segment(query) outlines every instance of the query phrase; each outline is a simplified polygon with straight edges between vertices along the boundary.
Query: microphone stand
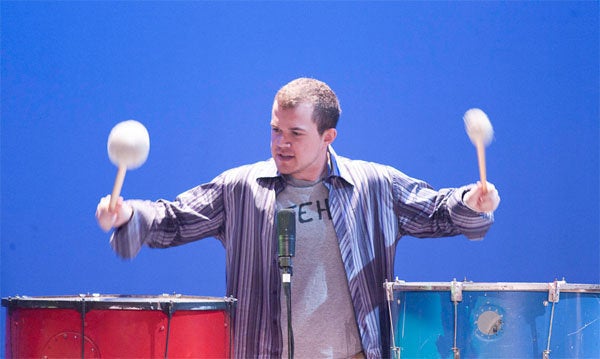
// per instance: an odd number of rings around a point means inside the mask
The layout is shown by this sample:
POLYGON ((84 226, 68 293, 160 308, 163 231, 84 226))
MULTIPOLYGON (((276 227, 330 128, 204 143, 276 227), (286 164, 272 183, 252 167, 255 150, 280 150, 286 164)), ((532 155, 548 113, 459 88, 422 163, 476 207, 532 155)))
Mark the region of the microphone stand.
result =
POLYGON ((291 288, 292 262, 292 258, 295 252, 295 235, 296 231, 295 224, 295 212, 291 209, 283 209, 278 211, 277 216, 277 226, 278 248, 279 266, 282 270, 282 280, 283 290, 286 297, 288 336, 288 358, 293 359, 294 353, 294 344, 292 328, 291 288))
POLYGON ((279 258, 279 264, 282 271, 282 280, 283 290, 286 298, 287 318, 288 347, 288 358, 293 359, 294 355, 294 342, 292 326, 291 294, 292 261, 290 256, 284 256, 279 258))

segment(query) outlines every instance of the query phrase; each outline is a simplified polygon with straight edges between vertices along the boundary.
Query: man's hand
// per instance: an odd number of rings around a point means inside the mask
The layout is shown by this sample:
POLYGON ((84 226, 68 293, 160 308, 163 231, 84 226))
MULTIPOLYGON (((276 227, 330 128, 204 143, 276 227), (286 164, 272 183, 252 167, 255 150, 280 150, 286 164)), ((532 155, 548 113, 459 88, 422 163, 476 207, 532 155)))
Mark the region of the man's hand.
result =
POLYGON ((110 229, 119 227, 129 221, 133 213, 133 208, 125 203, 122 197, 119 198, 113 211, 109 211, 109 207, 111 196, 107 195, 101 199, 97 207, 96 218, 99 225, 104 231, 108 232, 110 229))
POLYGON ((489 182, 486 182, 487 192, 483 194, 483 189, 482 185, 479 181, 475 187, 471 188, 468 192, 464 194, 463 200, 465 204, 471 209, 477 212, 493 212, 498 206, 500 202, 500 198, 498 192, 493 184, 489 182))

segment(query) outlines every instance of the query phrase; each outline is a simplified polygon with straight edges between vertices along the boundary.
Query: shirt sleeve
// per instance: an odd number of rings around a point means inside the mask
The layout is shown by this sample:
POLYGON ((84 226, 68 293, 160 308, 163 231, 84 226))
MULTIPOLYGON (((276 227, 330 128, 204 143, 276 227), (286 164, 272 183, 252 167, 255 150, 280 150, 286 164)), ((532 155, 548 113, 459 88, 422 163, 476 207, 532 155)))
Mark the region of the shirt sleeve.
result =
POLYGON ((125 258, 132 258, 136 256, 144 245, 156 248, 164 248, 180 245, 208 237, 215 237, 220 239, 224 222, 223 195, 223 184, 221 176, 211 182, 194 188, 181 194, 173 201, 160 200, 155 202, 138 200, 129 200, 125 202, 133 207, 133 215, 130 221, 113 232, 110 241, 111 246, 118 256, 125 258))
POLYGON ((477 212, 468 207, 463 200, 464 195, 473 185, 459 187, 453 191, 453 195, 449 198, 447 207, 453 224, 459 229, 461 233, 471 240, 482 240, 494 221, 493 212, 477 212))
POLYGON ((418 238, 453 236, 462 234, 471 240, 479 240, 483 238, 494 221, 492 213, 479 213, 472 210, 465 205, 462 198, 472 185, 455 188, 446 188, 435 191, 428 183, 407 176, 401 173, 395 173, 392 182, 395 203, 401 235, 410 235, 418 238))

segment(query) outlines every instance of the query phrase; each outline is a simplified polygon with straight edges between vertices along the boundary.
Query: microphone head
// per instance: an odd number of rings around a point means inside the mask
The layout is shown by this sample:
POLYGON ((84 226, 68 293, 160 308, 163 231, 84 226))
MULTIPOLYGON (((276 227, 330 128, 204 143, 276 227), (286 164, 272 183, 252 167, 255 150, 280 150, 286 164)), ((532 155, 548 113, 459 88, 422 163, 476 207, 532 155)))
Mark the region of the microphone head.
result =
POLYGON ((295 252, 295 236, 296 232, 295 219, 295 211, 292 209, 283 209, 278 211, 277 216, 277 232, 279 248, 279 256, 294 256, 295 252))

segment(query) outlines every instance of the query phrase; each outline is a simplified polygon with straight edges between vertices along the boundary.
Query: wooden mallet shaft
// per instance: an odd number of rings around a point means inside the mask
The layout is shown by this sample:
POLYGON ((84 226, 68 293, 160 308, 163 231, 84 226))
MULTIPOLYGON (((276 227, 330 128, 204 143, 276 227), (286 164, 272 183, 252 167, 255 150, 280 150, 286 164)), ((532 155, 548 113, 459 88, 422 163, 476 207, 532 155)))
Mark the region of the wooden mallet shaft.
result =
POLYGON ((477 152, 480 179, 482 186, 482 191, 484 194, 487 193, 486 167, 485 146, 482 139, 478 139, 475 144, 477 152))
POLYGON ((127 169, 126 165, 119 165, 113 188, 109 205, 109 211, 112 212, 114 211, 123 185, 127 169))

